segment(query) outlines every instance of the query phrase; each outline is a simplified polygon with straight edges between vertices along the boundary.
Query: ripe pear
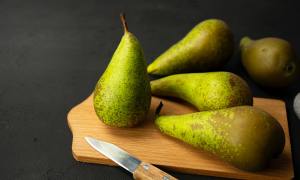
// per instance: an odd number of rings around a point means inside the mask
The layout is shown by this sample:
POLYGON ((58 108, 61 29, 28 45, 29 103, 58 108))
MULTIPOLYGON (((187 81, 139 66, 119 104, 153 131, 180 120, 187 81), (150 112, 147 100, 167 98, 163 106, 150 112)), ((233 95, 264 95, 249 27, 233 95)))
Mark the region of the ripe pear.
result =
POLYGON ((300 70, 299 61, 296 56, 295 52, 289 42, 285 40, 278 38, 271 37, 267 38, 263 38, 258 40, 252 40, 247 37, 241 39, 240 45, 243 65, 252 79, 259 84, 263 86, 270 87, 283 87, 287 86, 293 82, 299 75, 300 70))
POLYGON ((155 121, 156 126, 159 128, 161 132, 190 144, 195 147, 209 152, 240 169, 251 171, 256 171, 261 170, 266 167, 271 159, 279 155, 283 150, 285 143, 285 137, 283 129, 279 123, 269 114, 257 108, 250 106, 239 106, 225 109, 211 111, 207 111, 181 115, 158 116, 155 121))
POLYGON ((224 21, 217 19, 209 19, 202 22, 197 25, 181 40, 172 46, 156 59, 155 59, 153 63, 148 66, 147 70, 149 74, 164 76, 173 74, 193 72, 200 72, 207 71, 216 70, 226 64, 226 63, 233 54, 234 44, 233 36, 228 26, 224 21))
POLYGON ((131 127, 144 120, 150 107, 151 97, 150 81, 149 80, 146 69, 146 61, 145 61, 142 48, 137 38, 130 32, 128 30, 124 15, 121 15, 121 19, 124 27, 124 34, 117 49, 116 49, 108 66, 96 85, 94 92, 94 108, 98 117, 107 125, 118 127, 131 127))
POLYGON ((228 72, 209 72, 205 73, 194 73, 180 74, 164 77, 160 79, 154 80, 150 82, 151 86, 151 91, 153 95, 162 96, 169 96, 179 98, 184 100, 188 102, 196 107, 202 111, 209 110, 213 110, 236 106, 243 105, 252 105, 253 101, 253 97, 250 89, 247 84, 243 79, 236 75, 232 73, 228 72))

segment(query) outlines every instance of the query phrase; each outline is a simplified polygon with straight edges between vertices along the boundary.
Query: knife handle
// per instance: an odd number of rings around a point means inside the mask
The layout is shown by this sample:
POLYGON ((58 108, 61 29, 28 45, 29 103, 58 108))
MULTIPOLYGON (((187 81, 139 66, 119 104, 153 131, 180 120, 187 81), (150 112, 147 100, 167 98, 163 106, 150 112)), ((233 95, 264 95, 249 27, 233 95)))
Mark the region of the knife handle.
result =
POLYGON ((161 170, 150 164, 149 163, 141 162, 141 163, 133 173, 133 178, 136 180, 177 180, 177 179, 161 170))

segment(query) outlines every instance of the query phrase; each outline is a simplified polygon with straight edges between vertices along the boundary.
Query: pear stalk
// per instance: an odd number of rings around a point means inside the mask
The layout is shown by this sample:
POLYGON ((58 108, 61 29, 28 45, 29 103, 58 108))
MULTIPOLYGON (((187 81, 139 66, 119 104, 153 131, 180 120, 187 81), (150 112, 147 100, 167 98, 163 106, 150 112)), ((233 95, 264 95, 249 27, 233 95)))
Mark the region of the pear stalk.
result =
POLYGON ((122 13, 121 12, 120 17, 124 30, 124 32, 128 32, 128 26, 126 20, 125 15, 126 14, 122 13))
POLYGON ((163 104, 161 100, 155 111, 155 115, 156 117, 160 116, 161 108, 162 110, 163 104))

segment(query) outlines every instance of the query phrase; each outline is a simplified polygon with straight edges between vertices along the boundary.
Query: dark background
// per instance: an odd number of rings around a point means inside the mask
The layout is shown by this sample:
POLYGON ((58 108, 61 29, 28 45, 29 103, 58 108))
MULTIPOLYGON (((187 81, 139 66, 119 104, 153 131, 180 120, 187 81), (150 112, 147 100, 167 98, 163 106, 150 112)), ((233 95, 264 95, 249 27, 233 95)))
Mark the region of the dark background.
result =
MULTIPOLYGON (((208 18, 221 18, 229 24, 235 36, 236 46, 235 54, 223 70, 234 72, 247 80, 255 96, 277 98, 282 99, 286 102, 288 115, 296 177, 300 178, 300 130, 300 121, 296 117, 292 109, 292 99, 300 89, 300 83, 279 91, 265 89, 258 86, 251 81, 241 66, 238 48, 238 42, 242 36, 247 35, 254 38, 273 36, 284 38, 292 43, 299 55, 300 47, 299 5, 294 1, 272 0, 256 0, 232 1, 216 0, 188 1, 176 0, 164 1, 160 0, 144 1, 138 0, 124 1, 82 0, 72 1, 52 0, 46 1, 0 0, 0 151, 0 179, 131 179, 131 175, 119 167, 113 167, 76 162, 72 157, 71 148, 72 135, 67 125, 66 116, 69 110, 87 97, 92 91, 96 82, 106 67, 123 33, 119 18, 119 12, 126 12, 129 28, 139 39, 143 46, 146 58, 149 63, 169 46, 179 40, 197 23, 208 18)), ((212 178, 184 174, 168 171, 173 175, 182 179, 212 178)))

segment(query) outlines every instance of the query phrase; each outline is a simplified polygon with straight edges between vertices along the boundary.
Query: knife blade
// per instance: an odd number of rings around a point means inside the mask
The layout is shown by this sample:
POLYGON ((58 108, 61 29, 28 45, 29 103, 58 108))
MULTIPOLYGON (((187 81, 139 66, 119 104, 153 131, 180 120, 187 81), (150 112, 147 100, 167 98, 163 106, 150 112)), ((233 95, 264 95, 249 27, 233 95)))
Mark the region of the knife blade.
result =
POLYGON ((101 140, 96 139, 92 137, 85 137, 85 139, 91 147, 92 147, 97 151, 104 155, 113 161, 117 164, 133 174, 134 179, 144 179, 148 180, 152 179, 169 180, 175 180, 177 179, 170 175, 150 164, 142 161, 135 157, 129 154, 129 153, 115 145, 101 140))

